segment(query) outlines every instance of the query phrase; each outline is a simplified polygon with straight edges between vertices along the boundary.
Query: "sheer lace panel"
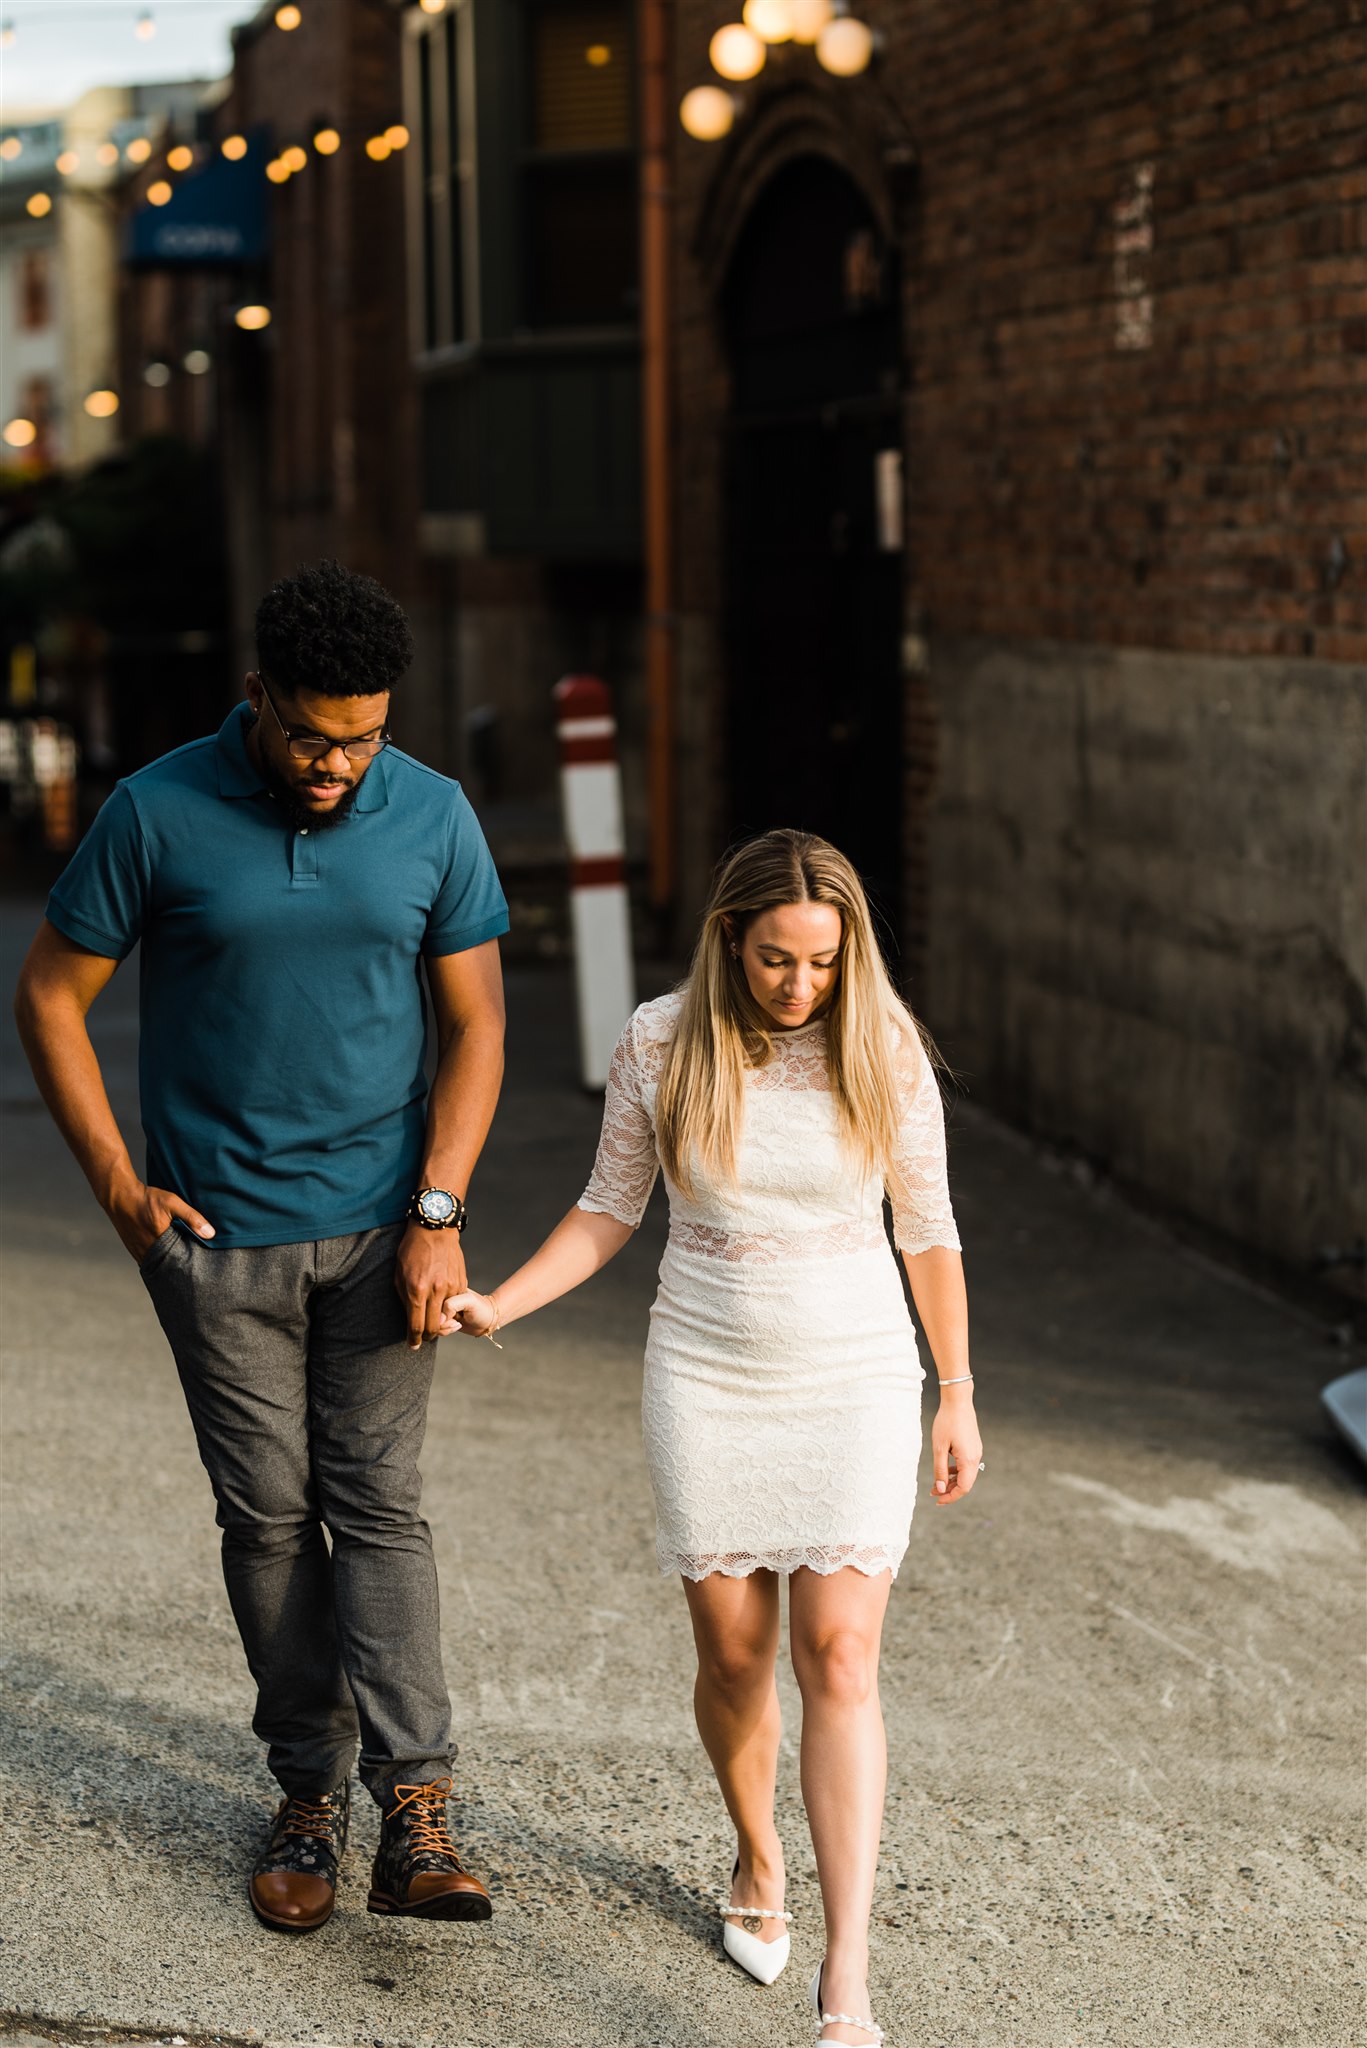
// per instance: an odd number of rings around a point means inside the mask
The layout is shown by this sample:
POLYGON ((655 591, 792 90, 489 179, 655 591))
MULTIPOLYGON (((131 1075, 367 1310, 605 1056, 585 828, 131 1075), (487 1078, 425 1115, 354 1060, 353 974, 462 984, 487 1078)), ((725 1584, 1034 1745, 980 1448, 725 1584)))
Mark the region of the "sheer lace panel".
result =
POLYGON ((662 1577, 678 1572, 694 1581, 715 1574, 734 1577, 745 1576, 764 1568, 785 1575, 805 1568, 825 1577, 850 1566, 869 1576, 889 1570, 895 1578, 906 1547, 905 1541, 899 1545, 815 1544, 782 1547, 765 1551, 720 1553, 716 1555, 674 1555, 661 1551, 658 1562, 662 1577))
POLYGON ((961 1247, 948 1187, 943 1101, 933 1068, 918 1035, 910 1024, 895 1054, 901 1110, 901 1126, 895 1161, 907 1192, 893 1200, 894 1235, 898 1251, 912 1255, 939 1246, 957 1250, 961 1247))
POLYGON ((887 1242, 880 1215, 871 1220, 825 1222, 818 1232, 734 1232, 686 1220, 677 1220, 671 1229, 671 1248, 732 1264, 753 1263, 778 1263, 801 1259, 842 1257, 854 1252, 885 1249, 887 1242))

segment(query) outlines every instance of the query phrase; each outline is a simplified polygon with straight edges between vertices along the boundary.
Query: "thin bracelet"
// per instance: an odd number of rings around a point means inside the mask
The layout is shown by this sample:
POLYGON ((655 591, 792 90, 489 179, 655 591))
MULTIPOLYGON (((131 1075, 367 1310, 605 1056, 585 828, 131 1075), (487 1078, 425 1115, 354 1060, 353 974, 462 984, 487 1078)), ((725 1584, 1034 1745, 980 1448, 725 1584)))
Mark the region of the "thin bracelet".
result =
POLYGON ((941 1388, 974 1380, 974 1375, 970 1373, 947 1379, 940 1379, 938 1383, 941 1388))
POLYGON ((504 1348, 497 1341, 496 1333, 501 1326, 501 1317, 496 1298, 493 1294, 485 1297, 490 1303, 494 1311, 494 1321, 488 1330, 482 1334, 493 1344, 494 1348, 500 1351, 504 1348))

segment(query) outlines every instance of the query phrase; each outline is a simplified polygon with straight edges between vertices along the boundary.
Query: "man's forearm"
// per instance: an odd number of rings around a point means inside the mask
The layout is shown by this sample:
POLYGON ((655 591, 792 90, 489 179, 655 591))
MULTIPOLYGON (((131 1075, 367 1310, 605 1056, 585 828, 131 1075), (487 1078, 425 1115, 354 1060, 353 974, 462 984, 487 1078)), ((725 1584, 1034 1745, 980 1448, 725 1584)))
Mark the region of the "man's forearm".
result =
POLYGON ((464 1199, 489 1130, 498 1100, 504 1066, 502 1028, 481 1024, 453 1030, 443 1048, 429 1098, 427 1128, 420 1185, 444 1187, 464 1199))
POLYGON ((41 1095, 102 1207, 109 1211, 118 1188, 137 1184, 138 1180, 126 1142, 114 1116, 83 1012, 69 999, 36 1002, 22 989, 14 1007, 18 1032, 41 1095))

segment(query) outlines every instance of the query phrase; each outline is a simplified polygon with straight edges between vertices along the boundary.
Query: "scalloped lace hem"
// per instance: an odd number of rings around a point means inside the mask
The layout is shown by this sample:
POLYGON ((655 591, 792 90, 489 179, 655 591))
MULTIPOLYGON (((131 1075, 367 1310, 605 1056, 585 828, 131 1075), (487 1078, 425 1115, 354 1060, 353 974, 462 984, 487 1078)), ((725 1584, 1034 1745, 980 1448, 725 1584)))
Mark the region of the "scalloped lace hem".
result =
POLYGON ((794 1546, 763 1552, 730 1552, 709 1556, 658 1554, 659 1574, 666 1577, 678 1574, 695 1581, 714 1575, 742 1577, 764 1568, 785 1576, 804 1568, 826 1577, 850 1566, 871 1577, 889 1570, 895 1580, 906 1546, 876 1545, 794 1546))

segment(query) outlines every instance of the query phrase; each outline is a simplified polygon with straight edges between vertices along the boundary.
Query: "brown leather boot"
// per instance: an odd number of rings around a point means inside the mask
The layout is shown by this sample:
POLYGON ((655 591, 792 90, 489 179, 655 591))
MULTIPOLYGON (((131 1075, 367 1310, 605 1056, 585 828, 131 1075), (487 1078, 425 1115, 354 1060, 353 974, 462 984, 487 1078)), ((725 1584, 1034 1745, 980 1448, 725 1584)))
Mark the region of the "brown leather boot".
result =
POLYGON ((249 1899, 257 1917, 270 1926, 292 1932, 310 1931, 326 1923, 335 1906, 338 1866, 345 1849, 349 1816, 349 1784, 345 1783, 334 1792, 318 1798, 286 1797, 277 1811, 268 1844, 254 1870, 249 1887, 249 1899))
POLYGON ((448 1778, 425 1784, 394 1786, 394 1801, 382 1818, 380 1841, 373 1868, 368 1911, 446 1920, 481 1921, 491 1918, 492 1904, 485 1888, 463 1865, 447 1827, 447 1801, 452 1781, 448 1778))

